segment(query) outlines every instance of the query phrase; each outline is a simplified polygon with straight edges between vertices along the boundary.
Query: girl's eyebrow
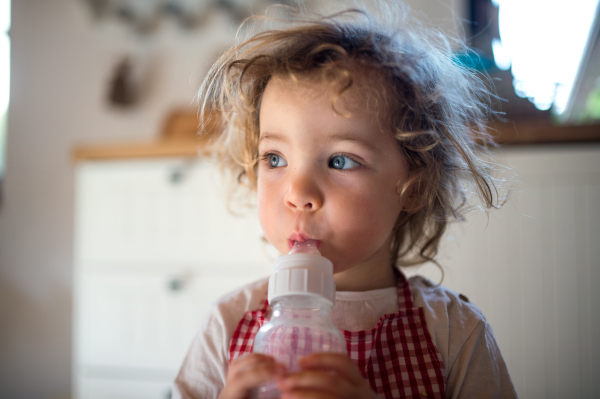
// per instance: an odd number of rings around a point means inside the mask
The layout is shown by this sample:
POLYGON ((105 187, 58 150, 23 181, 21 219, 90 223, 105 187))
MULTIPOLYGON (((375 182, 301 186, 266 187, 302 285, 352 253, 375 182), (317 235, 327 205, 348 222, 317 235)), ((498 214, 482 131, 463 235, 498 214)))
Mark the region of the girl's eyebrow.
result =
POLYGON ((342 134, 334 134, 327 137, 328 141, 347 141, 352 142, 367 149, 373 151, 377 149, 370 141, 359 138, 354 135, 341 133, 342 134))
POLYGON ((266 132, 262 134, 261 134, 259 138, 258 144, 260 145, 262 141, 272 141, 284 143, 289 143, 289 139, 284 135, 279 134, 275 133, 266 132))
MULTIPOLYGON (((371 151, 375 151, 376 147, 370 141, 359 138, 355 135, 342 133, 327 136, 325 140, 329 142, 335 142, 346 141, 354 143, 366 149, 371 151)), ((285 135, 280 134, 276 133, 265 132, 259 137, 258 146, 264 141, 273 141, 282 143, 287 144, 290 142, 289 138, 285 135)))

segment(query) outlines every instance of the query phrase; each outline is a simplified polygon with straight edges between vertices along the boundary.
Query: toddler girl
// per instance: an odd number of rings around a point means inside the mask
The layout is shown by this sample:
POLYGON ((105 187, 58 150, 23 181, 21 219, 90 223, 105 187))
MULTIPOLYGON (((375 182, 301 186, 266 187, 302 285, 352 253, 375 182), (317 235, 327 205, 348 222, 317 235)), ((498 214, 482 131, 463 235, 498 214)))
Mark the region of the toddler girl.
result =
POLYGON ((204 111, 217 110, 225 121, 215 150, 220 161, 234 173, 238 182, 256 192, 260 222, 267 240, 283 255, 298 241, 313 240, 321 253, 333 263, 337 294, 331 318, 346 336, 348 354, 315 354, 301 359, 302 371, 291 374, 267 355, 251 354, 254 336, 269 315, 266 278, 220 299, 213 307, 184 362, 175 383, 175 398, 246 398, 262 383, 275 379, 285 398, 399 398, 403 397, 460 398, 516 397, 515 391, 491 329, 480 310, 466 298, 417 276, 407 281, 399 268, 433 260, 447 223, 462 217, 469 182, 487 208, 497 207, 498 199, 488 165, 478 158, 477 147, 489 141, 484 126, 487 113, 485 85, 453 61, 452 49, 443 36, 419 28, 395 12, 388 25, 377 22, 363 11, 351 10, 321 18, 304 13, 293 18, 270 20, 285 26, 264 30, 223 55, 212 68, 200 91, 204 111))

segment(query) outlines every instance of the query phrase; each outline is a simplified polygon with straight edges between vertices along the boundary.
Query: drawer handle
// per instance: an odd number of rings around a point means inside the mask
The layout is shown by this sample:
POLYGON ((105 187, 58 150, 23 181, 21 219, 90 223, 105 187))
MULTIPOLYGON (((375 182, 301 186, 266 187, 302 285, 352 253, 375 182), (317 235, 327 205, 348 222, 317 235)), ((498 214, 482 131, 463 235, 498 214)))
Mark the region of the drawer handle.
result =
POLYGON ((175 185, 182 183, 186 178, 190 170, 198 160, 192 159, 190 160, 186 160, 182 162, 179 166, 177 166, 170 171, 168 178, 171 183, 175 185))
POLYGON ((172 292, 179 292, 183 290, 191 280, 193 276, 193 273, 186 273, 176 277, 172 277, 172 278, 168 280, 167 285, 168 290, 172 292))
POLYGON ((183 280, 178 278, 173 278, 175 279, 171 279, 168 283, 168 287, 170 291, 174 292, 178 292, 182 290, 184 285, 184 281, 183 280))

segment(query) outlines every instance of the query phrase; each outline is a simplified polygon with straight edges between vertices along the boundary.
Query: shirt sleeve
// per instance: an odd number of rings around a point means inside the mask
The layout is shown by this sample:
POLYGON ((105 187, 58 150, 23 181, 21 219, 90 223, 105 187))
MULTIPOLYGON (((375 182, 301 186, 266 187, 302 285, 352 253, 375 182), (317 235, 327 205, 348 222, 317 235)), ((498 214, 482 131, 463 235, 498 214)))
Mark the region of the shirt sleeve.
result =
POLYGON ((464 343, 448 373, 447 382, 447 393, 451 393, 451 399, 476 398, 500 398, 504 399, 517 398, 511 379, 490 325, 485 320, 481 320, 464 343))
POLYGON ((222 298, 212 305, 208 314, 205 318, 185 358, 173 385, 172 399, 212 399, 217 398, 224 386, 229 365, 229 350, 230 342, 236 327, 246 311, 258 309, 266 297, 268 280, 264 278, 241 288, 222 298))
POLYGON ((226 328, 222 318, 214 307, 205 320, 199 332, 196 336, 187 354, 173 385, 173 399, 206 399, 217 398, 224 385, 228 363, 227 352, 223 349, 227 347, 226 338, 226 328))

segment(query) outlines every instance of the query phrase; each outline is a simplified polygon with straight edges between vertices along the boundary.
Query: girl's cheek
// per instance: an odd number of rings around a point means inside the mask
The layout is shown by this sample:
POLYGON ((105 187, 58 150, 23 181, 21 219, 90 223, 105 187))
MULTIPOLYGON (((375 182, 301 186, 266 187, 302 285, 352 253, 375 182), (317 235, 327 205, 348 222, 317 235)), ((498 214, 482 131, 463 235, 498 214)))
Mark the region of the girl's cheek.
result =
MULTIPOLYGON (((269 196, 265 195, 261 201, 261 196, 258 197, 258 211, 259 221, 264 235, 268 242, 277 248, 282 253, 287 253, 287 247, 283 248, 282 240, 279 239, 280 234, 278 232, 281 225, 281 218, 277 215, 278 209, 274 204, 268 200, 269 196)), ((284 244, 288 244, 286 240, 284 244)))
POLYGON ((257 185, 257 201, 259 212, 262 212, 266 208, 270 198, 269 193, 269 188, 264 178, 262 179, 259 178, 257 185))

